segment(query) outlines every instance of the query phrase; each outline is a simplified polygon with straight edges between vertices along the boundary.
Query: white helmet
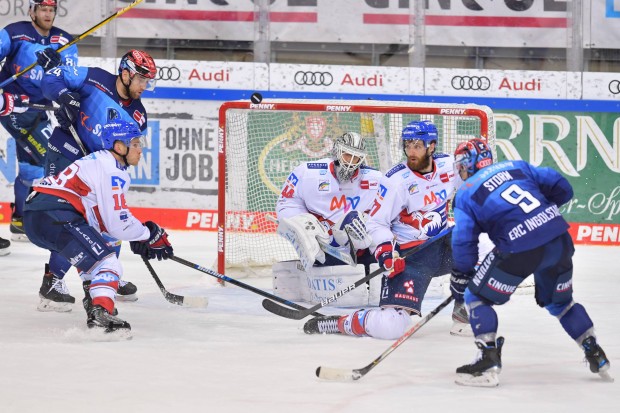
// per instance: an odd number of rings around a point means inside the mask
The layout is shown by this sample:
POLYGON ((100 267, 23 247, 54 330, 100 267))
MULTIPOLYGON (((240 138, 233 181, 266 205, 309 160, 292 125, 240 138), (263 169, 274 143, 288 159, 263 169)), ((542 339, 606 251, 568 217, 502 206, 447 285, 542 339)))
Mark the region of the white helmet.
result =
POLYGON ((335 140, 332 153, 333 157, 336 162, 336 173, 339 180, 344 181, 351 179, 356 170, 365 162, 367 155, 364 138, 359 134, 355 132, 346 132, 335 140), (346 160, 344 154, 349 154, 346 160))

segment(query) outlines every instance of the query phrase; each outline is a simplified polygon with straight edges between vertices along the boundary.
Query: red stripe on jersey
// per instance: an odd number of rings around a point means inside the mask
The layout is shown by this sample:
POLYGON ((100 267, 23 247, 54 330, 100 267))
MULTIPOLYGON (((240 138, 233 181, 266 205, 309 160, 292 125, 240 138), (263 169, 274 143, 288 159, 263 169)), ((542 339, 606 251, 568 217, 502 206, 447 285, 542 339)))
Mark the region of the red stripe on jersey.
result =
POLYGON ((93 209, 93 211, 98 222, 101 232, 108 232, 106 227, 100 214, 98 207, 98 205, 95 205, 93 209))
POLYGON ((47 194, 52 195, 65 200, 69 202, 76 210, 86 218, 85 209, 81 201, 81 198, 77 195, 61 189, 48 188, 36 186, 35 185, 34 190, 38 192, 47 194))

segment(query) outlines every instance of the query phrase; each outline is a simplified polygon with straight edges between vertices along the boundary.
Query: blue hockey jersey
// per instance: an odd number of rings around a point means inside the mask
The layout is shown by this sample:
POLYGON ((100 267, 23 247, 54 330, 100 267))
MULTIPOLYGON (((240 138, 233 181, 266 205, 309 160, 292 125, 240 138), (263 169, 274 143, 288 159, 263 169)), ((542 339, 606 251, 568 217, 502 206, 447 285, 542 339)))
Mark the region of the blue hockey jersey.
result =
POLYGON ((147 127, 147 116, 146 111, 140 99, 122 99, 117 92, 116 85, 117 76, 99 68, 60 66, 47 72, 44 76, 42 87, 45 96, 50 99, 56 101, 60 95, 69 91, 77 92, 80 96, 80 116, 77 121, 76 130, 88 150, 94 152, 103 149, 103 143, 101 139, 102 127, 111 120, 121 119, 135 122, 144 133, 147 127))
MULTIPOLYGON (((5 80, 37 61, 36 52, 50 47, 56 50, 73 40, 73 36, 56 27, 52 27, 48 36, 43 36, 38 33, 31 22, 23 21, 10 24, 0 31, 0 60, 7 58, 0 72, 0 82, 5 80)), ((4 88, 5 92, 28 95, 31 103, 52 104, 44 96, 41 90, 41 81, 44 75, 43 69, 37 65, 4 88)), ((69 66, 74 66, 78 64, 78 50, 75 44, 61 52, 62 64, 69 66)))
POLYGON ((467 272, 473 270, 478 260, 478 237, 481 232, 487 233, 500 252, 511 253, 520 252, 538 247, 557 237, 568 229, 568 225, 557 208, 572 199, 573 191, 569 182, 556 171, 550 168, 536 167, 524 161, 504 161, 484 168, 466 180, 464 184, 458 189, 454 205, 454 214, 456 225, 452 237, 454 266, 458 271, 467 272))

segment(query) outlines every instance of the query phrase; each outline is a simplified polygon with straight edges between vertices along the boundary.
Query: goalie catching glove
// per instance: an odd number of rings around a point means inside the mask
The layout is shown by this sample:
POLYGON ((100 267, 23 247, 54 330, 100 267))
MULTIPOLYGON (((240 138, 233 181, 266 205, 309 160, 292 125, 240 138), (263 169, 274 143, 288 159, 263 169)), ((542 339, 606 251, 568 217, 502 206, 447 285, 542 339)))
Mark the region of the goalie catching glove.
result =
POLYGON ((362 250, 368 248, 371 243, 371 238, 366 229, 364 217, 357 212, 359 211, 350 211, 334 224, 332 228, 332 232, 334 240, 339 246, 344 246, 351 242, 355 250, 362 250))
POLYGON ((292 245, 299 256, 302 266, 308 271, 316 261, 324 263, 326 258, 325 253, 320 247, 317 238, 329 243, 330 237, 326 229, 313 214, 303 213, 292 217, 279 219, 279 224, 277 229, 277 233, 289 241, 292 245))
POLYGON ((400 247, 397 243, 385 242, 379 245, 375 251, 375 257, 379 265, 390 273, 387 274, 388 278, 392 278, 404 271, 405 267, 405 260, 399 256, 400 247))
POLYGON ((131 241, 130 243, 131 251, 146 259, 150 259, 157 258, 158 260, 167 259, 173 255, 173 248, 168 240, 168 236, 165 230, 152 221, 148 221, 143 224, 149 229, 150 236, 147 240, 141 241, 131 241))

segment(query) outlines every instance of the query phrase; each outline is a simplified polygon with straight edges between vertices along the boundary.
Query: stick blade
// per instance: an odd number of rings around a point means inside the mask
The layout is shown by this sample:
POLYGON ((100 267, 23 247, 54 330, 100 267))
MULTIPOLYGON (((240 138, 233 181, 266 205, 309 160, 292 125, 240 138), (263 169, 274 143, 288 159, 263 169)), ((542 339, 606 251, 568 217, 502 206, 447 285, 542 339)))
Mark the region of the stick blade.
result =
POLYGON ((183 297, 182 305, 185 307, 196 308, 204 308, 208 306, 209 302, 208 297, 195 297, 197 296, 191 297, 187 296, 183 297))
POLYGON ((319 366, 316 370, 316 376, 321 379, 331 381, 355 381, 361 378, 362 374, 358 370, 342 369, 319 366))

